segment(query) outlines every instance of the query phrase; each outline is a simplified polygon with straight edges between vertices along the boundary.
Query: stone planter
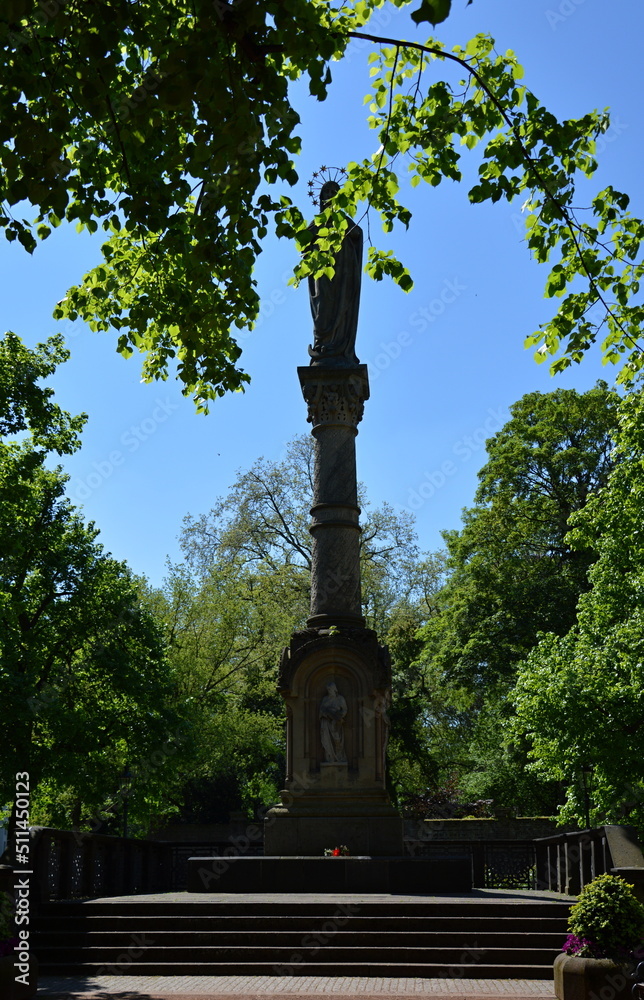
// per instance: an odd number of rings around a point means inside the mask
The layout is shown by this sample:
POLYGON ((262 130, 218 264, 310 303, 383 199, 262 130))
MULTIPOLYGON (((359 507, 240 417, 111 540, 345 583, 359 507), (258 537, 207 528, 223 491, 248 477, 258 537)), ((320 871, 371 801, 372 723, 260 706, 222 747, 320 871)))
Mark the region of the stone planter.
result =
POLYGON ((558 1000, 631 1000, 632 981, 628 976, 628 971, 607 959, 595 959, 572 956, 562 953, 554 961, 554 990, 558 1000))
POLYGON ((30 961, 29 986, 15 982, 15 977, 17 973, 13 955, 8 955, 0 958, 0 997, 4 1000, 29 1000, 37 995, 38 964, 36 959, 32 956, 30 961))

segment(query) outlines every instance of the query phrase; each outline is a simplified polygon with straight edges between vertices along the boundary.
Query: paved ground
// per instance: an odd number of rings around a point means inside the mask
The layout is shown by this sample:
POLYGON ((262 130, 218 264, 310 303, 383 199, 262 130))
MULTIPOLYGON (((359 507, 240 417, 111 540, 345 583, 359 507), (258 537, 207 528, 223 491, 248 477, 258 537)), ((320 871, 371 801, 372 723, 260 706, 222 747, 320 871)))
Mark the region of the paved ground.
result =
POLYGON ((54 1000, 75 1000, 80 997, 95 1000, 232 1000, 242 997, 246 1000, 267 1000, 272 997, 283 997, 289 1000, 318 1000, 323 996, 369 1000, 430 997, 437 1000, 554 1000, 552 980, 431 979, 302 977, 237 976, 223 977, 132 977, 66 978, 42 977, 37 996, 54 1000))

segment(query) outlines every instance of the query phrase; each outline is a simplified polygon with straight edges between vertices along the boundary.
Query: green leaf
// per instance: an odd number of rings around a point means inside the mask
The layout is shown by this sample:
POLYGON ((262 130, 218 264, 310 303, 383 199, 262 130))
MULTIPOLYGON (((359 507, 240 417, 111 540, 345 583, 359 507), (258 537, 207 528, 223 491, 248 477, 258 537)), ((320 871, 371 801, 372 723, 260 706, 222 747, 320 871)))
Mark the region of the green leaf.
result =
POLYGON ((428 21, 434 26, 444 21, 449 15, 451 7, 451 0, 422 0, 421 6, 415 11, 410 14, 415 23, 418 24, 428 21))

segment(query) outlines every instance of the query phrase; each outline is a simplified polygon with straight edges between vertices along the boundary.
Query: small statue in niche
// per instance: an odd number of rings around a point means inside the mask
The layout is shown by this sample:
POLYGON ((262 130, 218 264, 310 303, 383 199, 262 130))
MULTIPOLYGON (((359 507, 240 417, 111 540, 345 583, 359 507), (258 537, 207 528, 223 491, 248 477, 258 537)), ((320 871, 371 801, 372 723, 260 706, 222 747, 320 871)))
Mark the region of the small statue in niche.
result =
MULTIPOLYGON (((360 365, 355 350, 361 283, 363 240, 362 229, 347 216, 349 224, 334 262, 335 273, 332 279, 323 274, 319 278, 308 277, 311 312, 314 326, 314 343, 309 348, 310 364, 334 368, 350 368, 360 365)), ((338 182, 330 180, 323 184, 320 194, 320 208, 326 208, 340 188, 338 182)))
POLYGON ((375 707, 376 717, 380 723, 381 743, 382 767, 383 775, 386 771, 386 753, 389 740, 391 722, 387 711, 388 703, 384 697, 380 696, 376 701, 375 707))
POLYGON ((344 719, 347 713, 347 704, 345 698, 340 694, 334 681, 330 681, 326 686, 327 693, 323 698, 320 705, 320 727, 321 741, 327 763, 347 763, 347 759, 344 744, 344 719))

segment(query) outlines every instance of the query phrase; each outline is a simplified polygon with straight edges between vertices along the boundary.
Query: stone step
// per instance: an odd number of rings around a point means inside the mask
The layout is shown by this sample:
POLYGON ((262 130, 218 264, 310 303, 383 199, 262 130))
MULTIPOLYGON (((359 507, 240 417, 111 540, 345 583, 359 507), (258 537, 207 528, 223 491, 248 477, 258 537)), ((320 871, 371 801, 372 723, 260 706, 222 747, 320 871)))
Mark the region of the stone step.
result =
POLYGON ((480 948, 500 947, 513 948, 537 947, 560 951, 565 933, 539 933, 520 931, 478 933, 456 928, 452 931, 400 930, 386 928, 365 930, 338 930, 309 927, 305 930, 259 930, 252 928, 237 930, 188 930, 182 927, 162 931, 149 929, 128 933, 123 930, 76 931, 72 936, 64 929, 41 931, 39 935, 41 950, 66 947, 72 937, 75 946, 117 948, 130 947, 135 940, 159 947, 176 945, 178 936, 186 947, 210 946, 217 947, 239 944, 241 937, 251 937, 255 944, 267 947, 302 947, 333 943, 334 947, 352 947, 381 944, 388 947, 399 947, 409 943, 416 947, 439 948, 459 948, 473 946, 480 948))
POLYGON ((461 964, 465 961, 477 962, 484 960, 499 965, 551 965, 558 951, 554 949, 525 947, 517 948, 493 947, 483 948, 473 942, 467 947, 386 946, 382 944, 345 946, 333 944, 328 946, 298 942, 283 946, 263 946, 252 943, 221 946, 209 945, 145 945, 131 942, 127 951, 121 946, 78 946, 73 943, 63 948, 40 947, 37 954, 42 964, 60 957, 62 961, 74 959, 84 963, 117 964, 124 954, 132 966, 154 962, 169 962, 176 964, 187 962, 210 963, 230 961, 259 962, 288 965, 296 954, 305 962, 313 957, 317 963, 389 961, 399 963, 461 964))
POLYGON ((125 901, 118 898, 111 900, 45 903, 40 911, 44 917, 51 913, 58 917, 83 915, 156 916, 167 914, 176 916, 218 916, 235 917, 258 916, 293 916, 294 912, 303 917, 313 916, 328 917, 336 914, 370 916, 425 916, 450 917, 521 917, 567 917, 571 904, 560 900, 491 903, 477 900, 429 900, 421 898, 416 902, 399 903, 394 900, 379 902, 336 898, 335 903, 301 902, 294 896, 290 902, 225 901, 215 902, 138 902, 134 896, 125 901))
MULTIPOLYGON (((287 929, 276 928, 259 930, 255 928, 219 929, 206 928, 188 929, 181 926, 161 930, 149 928, 130 931, 126 928, 118 929, 111 928, 74 931, 73 935, 78 942, 89 943, 96 941, 118 944, 129 936, 144 935, 158 941, 170 941, 179 934, 187 941, 198 943, 205 940, 224 943, 236 941, 241 934, 252 934, 254 939, 264 941, 270 944, 286 940, 299 941, 303 935, 313 934, 340 942, 346 939, 348 943, 358 943, 375 939, 390 939, 396 942, 403 942, 411 937, 423 943, 435 942, 440 947, 454 941, 456 947, 465 938, 490 945, 503 941, 511 947, 522 946, 529 940, 538 940, 540 946, 558 947, 562 939, 560 931, 529 931, 517 928, 500 931, 458 928, 448 930, 408 929, 404 930, 390 927, 352 929, 308 925, 307 927, 287 929)), ((64 928, 39 931, 39 939, 50 944, 65 943, 72 935, 64 928)))
POLYGON ((34 948, 44 974, 106 973, 148 975, 286 975, 291 974, 324 975, 376 975, 413 977, 550 978, 553 961, 564 942, 570 902, 513 898, 501 900, 417 898, 401 901, 335 897, 327 901, 241 898, 205 902, 173 899, 120 898, 48 904, 41 908, 34 924, 34 948))
MULTIPOLYGON (((505 965, 469 963, 449 965, 424 963, 420 964, 372 962, 368 963, 349 963, 335 962, 333 968, 333 977, 417 978, 490 979, 539 979, 550 978, 551 968, 548 975, 544 975, 544 966, 518 965, 509 968, 505 965)), ((281 967, 272 963, 223 962, 215 964, 203 963, 176 964, 171 962, 157 962, 148 964, 141 963, 131 968, 131 974, 142 976, 220 976, 245 975, 249 976, 292 975, 329 976, 329 965, 317 963, 297 964, 281 967)), ((41 974, 51 976, 94 976, 100 966, 75 963, 48 963, 46 967, 41 967, 41 974)), ((127 975, 128 971, 120 968, 117 975, 127 975)), ((108 970, 102 969, 101 975, 110 974, 108 970)))
MULTIPOLYGON (((124 932, 177 930, 186 931, 250 930, 257 931, 308 931, 312 928, 340 928, 346 931, 398 931, 408 933, 419 931, 427 932, 510 933, 517 927, 517 917, 401 917, 394 915, 387 917, 340 916, 336 917, 255 916, 245 917, 202 916, 196 917, 166 915, 162 916, 91 915, 55 918, 55 927, 63 933, 84 933, 100 931, 124 932)), ((521 930, 527 933, 543 933, 560 934, 566 931, 567 917, 528 917, 520 921, 521 930)), ((34 920, 35 929, 45 930, 52 928, 52 917, 41 918, 34 920)))

